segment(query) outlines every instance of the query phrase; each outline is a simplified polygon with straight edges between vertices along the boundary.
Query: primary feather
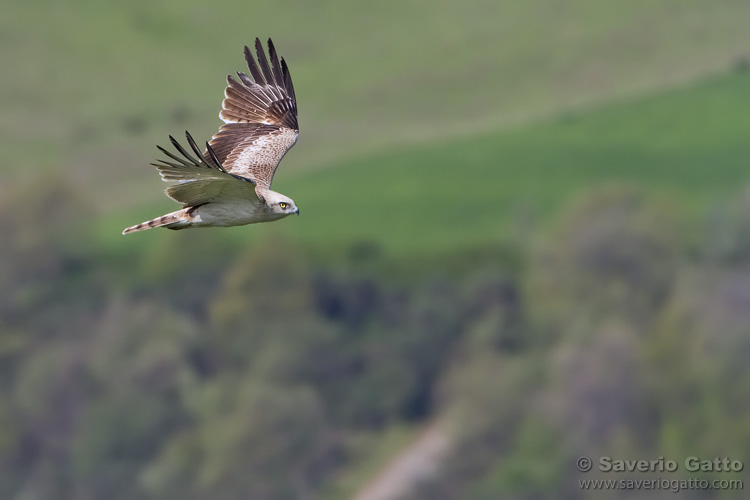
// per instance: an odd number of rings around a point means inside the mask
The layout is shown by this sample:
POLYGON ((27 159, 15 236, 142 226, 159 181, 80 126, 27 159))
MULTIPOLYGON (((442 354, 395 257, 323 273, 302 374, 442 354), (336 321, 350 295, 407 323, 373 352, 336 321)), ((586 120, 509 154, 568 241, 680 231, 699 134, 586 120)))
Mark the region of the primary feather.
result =
POLYGON ((206 145, 205 151, 201 152, 191 135, 186 132, 186 138, 192 154, 170 135, 170 140, 178 155, 158 146, 167 158, 152 163, 158 170, 163 180, 178 182, 166 190, 167 196, 183 204, 183 210, 126 229, 124 233, 161 226, 177 229, 201 226, 229 226, 271 221, 299 211, 291 198, 269 190, 277 167, 288 150, 296 143, 298 135, 297 106, 293 85, 286 62, 278 57, 272 41, 268 40, 270 63, 259 39, 255 39, 257 62, 247 45, 244 51, 250 74, 237 73, 238 80, 228 76, 220 117, 225 123, 206 145))

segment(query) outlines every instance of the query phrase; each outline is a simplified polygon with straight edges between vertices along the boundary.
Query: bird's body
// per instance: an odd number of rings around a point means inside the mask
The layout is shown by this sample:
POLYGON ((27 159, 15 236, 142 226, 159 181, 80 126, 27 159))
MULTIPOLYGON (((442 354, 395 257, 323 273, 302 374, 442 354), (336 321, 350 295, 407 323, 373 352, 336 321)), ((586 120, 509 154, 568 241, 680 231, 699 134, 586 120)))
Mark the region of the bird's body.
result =
POLYGON ((245 57, 252 76, 238 72, 239 82, 229 75, 220 117, 225 123, 201 152, 190 134, 186 132, 186 137, 193 155, 170 136, 171 141, 181 157, 157 146, 169 159, 151 164, 158 168, 163 180, 178 182, 165 190, 169 197, 183 204, 182 209, 125 229, 123 234, 159 227, 178 229, 194 227, 224 227, 274 221, 300 212, 293 200, 269 188, 277 166, 285 154, 296 142, 298 134, 296 101, 289 71, 283 58, 280 63, 272 43, 268 40, 270 63, 266 58, 261 42, 256 38, 257 64, 249 49, 245 46, 245 57))

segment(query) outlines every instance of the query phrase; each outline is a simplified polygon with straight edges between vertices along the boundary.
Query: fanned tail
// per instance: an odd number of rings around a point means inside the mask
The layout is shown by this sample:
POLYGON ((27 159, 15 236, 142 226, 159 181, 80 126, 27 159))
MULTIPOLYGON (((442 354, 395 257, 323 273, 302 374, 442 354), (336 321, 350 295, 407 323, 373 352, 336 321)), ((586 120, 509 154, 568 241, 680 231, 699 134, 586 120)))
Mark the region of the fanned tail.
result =
POLYGON ((183 229, 189 226, 189 216, 184 209, 175 212, 132 226, 125 229, 121 234, 126 234, 158 227, 166 227, 170 229, 183 229))

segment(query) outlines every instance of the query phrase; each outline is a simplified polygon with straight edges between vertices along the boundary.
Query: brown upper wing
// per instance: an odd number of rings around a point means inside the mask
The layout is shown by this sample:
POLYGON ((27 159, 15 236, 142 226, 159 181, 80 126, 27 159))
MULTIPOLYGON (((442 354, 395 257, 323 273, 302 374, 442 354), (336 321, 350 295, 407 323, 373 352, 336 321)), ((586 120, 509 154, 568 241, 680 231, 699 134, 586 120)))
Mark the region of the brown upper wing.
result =
POLYGON ((186 207, 219 200, 228 200, 236 198, 246 199, 255 197, 255 182, 250 179, 229 173, 224 168, 210 145, 206 144, 206 153, 202 154, 191 135, 186 131, 186 137, 193 155, 181 145, 170 135, 170 140, 180 156, 175 154, 161 147, 157 146, 168 158, 158 160, 151 164, 158 169, 164 181, 178 181, 166 190, 167 195, 174 200, 180 202, 186 207))
POLYGON ((260 40, 256 39, 257 64, 249 48, 245 46, 245 57, 251 74, 238 73, 239 82, 229 75, 220 117, 225 123, 209 142, 219 161, 229 173, 249 178, 261 185, 270 186, 276 168, 287 151, 295 144, 298 135, 297 106, 293 87, 288 68, 282 57, 280 62, 272 42, 268 40, 270 65, 260 40))

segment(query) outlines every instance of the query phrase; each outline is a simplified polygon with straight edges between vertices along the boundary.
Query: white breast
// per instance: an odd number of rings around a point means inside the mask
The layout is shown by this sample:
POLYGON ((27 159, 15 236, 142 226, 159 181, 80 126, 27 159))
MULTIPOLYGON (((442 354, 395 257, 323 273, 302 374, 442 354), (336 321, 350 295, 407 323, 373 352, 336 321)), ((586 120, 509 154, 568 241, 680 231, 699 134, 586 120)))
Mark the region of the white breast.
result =
POLYGON ((252 200, 239 200, 228 202, 214 202, 198 207, 194 213, 195 217, 192 224, 202 226, 234 226, 276 220, 262 208, 259 202, 252 200))

